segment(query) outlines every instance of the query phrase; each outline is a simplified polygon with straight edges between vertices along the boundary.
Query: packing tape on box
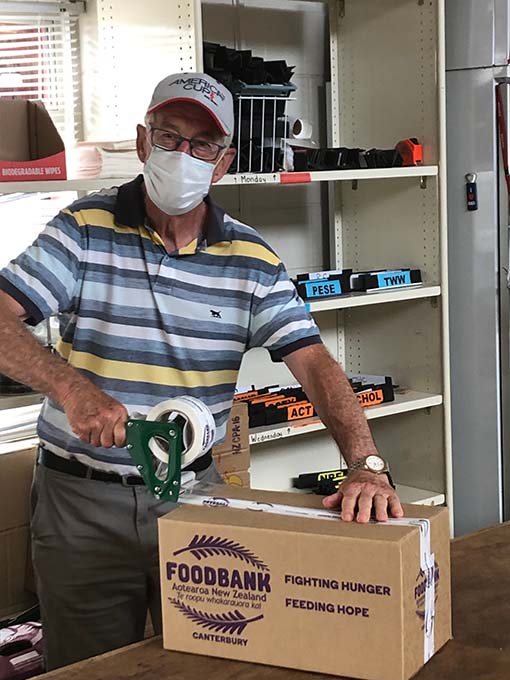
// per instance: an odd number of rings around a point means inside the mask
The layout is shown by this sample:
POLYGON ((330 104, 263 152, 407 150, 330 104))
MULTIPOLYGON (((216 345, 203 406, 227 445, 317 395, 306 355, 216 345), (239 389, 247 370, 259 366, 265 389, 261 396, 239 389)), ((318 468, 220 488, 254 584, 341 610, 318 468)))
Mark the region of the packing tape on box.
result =
MULTIPOLYGON (((424 660, 425 664, 433 655, 435 650, 434 635, 435 605, 435 557, 431 552, 430 529, 430 520, 423 518, 390 518, 385 522, 373 522, 383 527, 387 525, 419 527, 420 533, 420 568, 425 578, 424 625, 424 660)), ((185 504, 212 507, 226 507, 275 514, 310 518, 340 521, 340 512, 284 505, 266 502, 227 498, 220 496, 207 496, 194 493, 192 489, 183 493, 178 501, 185 504)))
POLYGON ((306 119, 297 118, 293 123, 292 128, 292 137, 295 139, 310 139, 313 131, 312 124, 306 119))
MULTIPOLYGON (((216 430, 214 418, 208 407, 198 399, 188 396, 184 396, 160 402, 149 411, 146 417, 147 421, 171 422, 180 417, 184 420, 183 437, 184 450, 182 456, 181 465, 185 467, 204 454, 212 447, 215 439, 216 430)), ((164 463, 168 463, 168 453, 161 441, 154 437, 149 444, 150 450, 157 459, 164 463)))
POLYGON ((420 567, 425 580, 424 623, 424 662, 427 663, 433 655, 435 651, 434 623, 435 619, 435 555, 431 552, 430 529, 430 521, 423 518, 389 518, 385 524, 407 526, 417 526, 420 530, 420 567))

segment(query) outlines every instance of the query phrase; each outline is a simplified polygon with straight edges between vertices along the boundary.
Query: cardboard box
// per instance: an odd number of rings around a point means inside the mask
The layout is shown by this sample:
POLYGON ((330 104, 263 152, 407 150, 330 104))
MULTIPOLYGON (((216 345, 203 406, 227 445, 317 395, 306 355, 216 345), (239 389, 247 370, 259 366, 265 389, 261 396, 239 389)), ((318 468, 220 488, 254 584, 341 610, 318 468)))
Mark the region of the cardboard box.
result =
POLYGON ((32 605, 36 599, 25 587, 27 565, 30 561, 30 526, 25 526, 0 532, 0 618, 4 618, 12 614, 22 611, 32 605))
POLYGON ((36 456, 36 447, 26 450, 0 455, 0 533, 6 530, 29 525, 30 520, 30 492, 36 456))
POLYGON ((243 488, 250 488, 250 474, 249 469, 245 471, 240 471, 228 473, 223 474, 223 478, 226 483, 231 486, 243 488))
POLYGON ((443 508, 406 506, 406 518, 426 518, 435 570, 422 571, 422 551, 427 547, 418 525, 344 523, 340 521, 269 513, 275 509, 266 506, 266 512, 227 507, 240 499, 252 499, 264 504, 277 503, 295 507, 320 508, 320 499, 310 496, 218 487, 219 496, 206 501, 211 507, 182 504, 159 520, 160 559, 162 588, 164 648, 369 680, 409 680, 425 662, 424 617, 434 624, 434 648, 437 652, 451 637, 450 565, 448 512, 443 508), (428 605, 426 618, 425 591, 428 605))
POLYGON ((28 591, 26 580, 31 571, 30 540, 30 491, 36 455, 36 448, 27 450, 0 455, 0 618, 23 610, 35 602, 33 594, 28 591))
POLYGON ((234 453, 230 452, 218 453, 220 454, 214 453, 213 456, 216 467, 221 474, 225 474, 240 471, 245 471, 249 469, 251 464, 250 455, 250 448, 246 449, 242 449, 234 453))
POLYGON ((213 456, 217 456, 223 453, 230 453, 234 454, 249 448, 249 435, 248 412, 248 408, 247 404, 240 402, 234 402, 228 422, 225 441, 213 447, 213 456))
POLYGON ((0 98, 0 181, 57 180, 66 179, 65 147, 61 138, 42 102, 0 98))

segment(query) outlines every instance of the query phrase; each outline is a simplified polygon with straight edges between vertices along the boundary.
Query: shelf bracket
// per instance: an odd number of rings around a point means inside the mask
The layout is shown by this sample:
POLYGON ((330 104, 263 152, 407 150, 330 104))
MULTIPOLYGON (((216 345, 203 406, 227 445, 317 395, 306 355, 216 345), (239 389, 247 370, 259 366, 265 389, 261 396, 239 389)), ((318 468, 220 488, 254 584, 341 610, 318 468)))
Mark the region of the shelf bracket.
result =
POLYGON ((423 189, 427 189, 427 177, 425 176, 421 176, 420 179, 420 188, 423 189))
POLYGON ((357 191, 358 189, 358 180, 354 179, 356 180, 352 180, 351 187, 353 191, 357 191))
POLYGON ((338 8, 338 15, 340 18, 344 18, 345 16, 345 0, 337 0, 338 8))

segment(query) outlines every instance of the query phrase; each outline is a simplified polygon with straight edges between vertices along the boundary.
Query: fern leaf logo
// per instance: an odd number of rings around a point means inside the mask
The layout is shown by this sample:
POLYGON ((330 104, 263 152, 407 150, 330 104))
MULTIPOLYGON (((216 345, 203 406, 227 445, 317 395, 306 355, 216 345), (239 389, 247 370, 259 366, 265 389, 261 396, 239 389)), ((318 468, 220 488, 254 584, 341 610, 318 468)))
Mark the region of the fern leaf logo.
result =
POLYGON ((196 534, 188 546, 174 552, 174 556, 190 551, 197 560, 220 554, 235 558, 245 562, 263 571, 269 571, 269 567, 249 549, 230 539, 196 534))
POLYGON ((199 625, 207 629, 215 632, 233 635, 241 635, 248 624, 255 622, 264 618, 263 614, 249 619, 245 618, 239 610, 235 610, 221 614, 207 613, 188 606, 177 600, 169 598, 170 602, 187 618, 199 625))

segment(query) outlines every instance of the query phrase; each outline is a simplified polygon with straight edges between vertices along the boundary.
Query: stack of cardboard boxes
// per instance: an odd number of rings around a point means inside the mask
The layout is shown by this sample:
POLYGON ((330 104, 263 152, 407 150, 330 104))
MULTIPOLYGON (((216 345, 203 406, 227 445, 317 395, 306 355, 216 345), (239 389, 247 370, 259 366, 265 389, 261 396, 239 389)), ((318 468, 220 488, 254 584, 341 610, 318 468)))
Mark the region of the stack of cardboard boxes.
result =
POLYGON ((234 403, 228 422, 225 441, 213 448, 213 457, 218 470, 228 484, 245 488, 250 486, 250 459, 249 436, 248 408, 246 403, 234 403))
POLYGON ((36 453, 36 448, 0 455, 0 619, 28 608, 35 602, 35 596, 27 588, 33 589, 33 578, 31 572, 30 547, 30 490, 36 453))

